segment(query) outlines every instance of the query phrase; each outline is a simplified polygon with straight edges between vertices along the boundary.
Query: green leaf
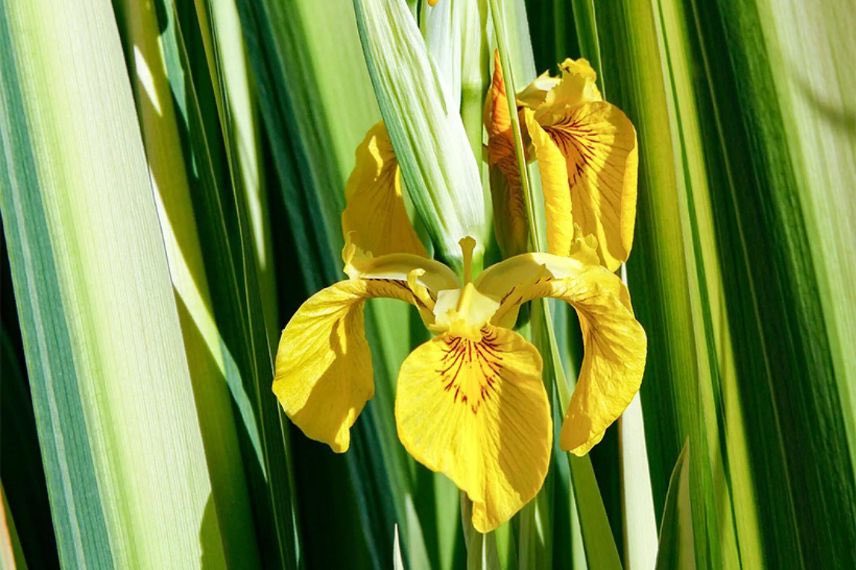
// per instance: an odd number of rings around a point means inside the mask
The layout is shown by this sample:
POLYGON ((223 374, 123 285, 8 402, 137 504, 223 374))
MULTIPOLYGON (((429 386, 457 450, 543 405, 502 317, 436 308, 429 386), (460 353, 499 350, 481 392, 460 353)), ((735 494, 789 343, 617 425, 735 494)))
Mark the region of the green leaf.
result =
MULTIPOLYGON (((842 180, 853 179, 836 150, 827 159, 807 150, 798 127, 811 116, 790 111, 793 107, 809 113, 810 97, 798 97, 792 69, 809 68, 825 58, 781 57, 788 38, 809 32, 786 10, 781 18, 763 3, 627 2, 599 6, 604 69, 611 97, 637 124, 642 152, 637 242, 627 270, 639 319, 651 334, 649 366, 642 390, 655 499, 658 508, 664 499, 666 475, 685 435, 693 449, 690 465, 696 563, 701 566, 817 564, 841 564, 856 533, 853 514, 852 407, 847 380, 848 359, 840 344, 841 332, 852 328, 845 314, 846 294, 834 294, 827 267, 841 263, 841 217, 821 231, 813 210, 820 202, 846 209, 842 197, 819 186, 809 170, 842 180), (790 34, 778 29, 780 22, 788 23, 790 34)), ((845 132, 818 121, 812 129, 818 140, 831 140, 845 132)), ((833 98, 837 92, 831 69, 836 59, 824 64, 833 98)), ((819 15, 808 20, 817 31, 819 15)), ((829 34, 839 29, 827 20, 829 34)))
POLYGON ((404 570, 405 568, 401 551, 398 528, 396 524, 394 533, 393 554, 393 570, 404 570))
MULTIPOLYGON (((118 11, 123 26, 127 57, 147 159, 161 219, 161 224, 190 372, 196 387, 196 399, 203 431, 211 436, 205 439, 208 461, 218 466, 213 472, 224 476, 223 480, 211 480, 219 489, 220 502, 215 501, 213 506, 234 546, 226 550, 234 563, 258 564, 258 556, 253 529, 247 483, 243 470, 238 437, 232 414, 230 396, 226 388, 231 369, 227 364, 227 345, 214 316, 218 313, 212 304, 197 223, 207 224, 211 213, 203 210, 195 212, 190 190, 192 171, 186 167, 184 156, 175 150, 181 148, 181 131, 186 128, 180 109, 175 108, 165 55, 180 59, 173 49, 181 35, 176 29, 177 23, 171 9, 163 15, 165 21, 159 22, 153 5, 124 1, 118 11), (168 37, 166 53, 161 50, 161 41, 168 37)), ((222 323, 225 329, 233 323, 222 323)))
POLYGON ((854 133, 845 134, 843 117, 820 119, 816 98, 829 98, 840 111, 848 112, 840 93, 846 92, 848 79, 843 74, 847 46, 854 46, 852 35, 838 24, 841 14, 830 3, 805 20, 793 4, 781 12, 764 1, 736 4, 686 5, 687 17, 700 43, 696 60, 704 62, 710 98, 699 96, 703 124, 717 136, 707 136, 704 147, 708 160, 714 159, 710 183, 722 189, 710 198, 716 222, 714 236, 723 251, 722 270, 735 353, 736 388, 743 403, 749 453, 730 463, 737 470, 751 470, 764 557, 774 565, 790 564, 800 558, 804 564, 847 565, 852 558, 852 545, 856 539, 856 480, 853 461, 852 364, 850 344, 841 345, 841 333, 852 337, 853 327, 852 305, 847 299, 848 286, 830 275, 852 264, 854 250, 837 245, 848 231, 842 215, 817 218, 816 204, 845 210, 851 202, 835 189, 852 185, 856 179, 852 165, 854 133), (796 71, 818 67, 824 82, 806 90, 805 82, 817 77, 796 71), (809 49, 796 52, 788 46, 795 37, 810 37, 809 49), (720 57, 712 48, 727 41, 730 57, 720 57), (718 25, 700 28, 697 20, 715 17, 718 25), (805 129, 817 143, 801 142, 806 122, 815 124, 805 129), (829 152, 817 153, 815 144, 829 145, 829 152), (723 105, 730 98, 738 104, 734 110, 723 105), (833 54, 827 45, 841 45, 842 51, 833 54))
POLYGON ((571 480, 578 512, 587 562, 590 568, 603 569, 620 569, 622 566, 615 542, 589 456, 579 457, 567 453, 571 474, 571 480))
POLYGON ((666 497, 663 516, 660 527, 660 540, 656 563, 657 570, 679 569, 684 570, 691 570, 696 568, 694 546, 691 499, 690 495, 689 448, 688 440, 684 446, 672 472, 666 497))
POLYGON ((650 476, 650 469, 648 457, 641 400, 637 394, 631 402, 618 421, 618 434, 620 451, 621 497, 624 543, 624 566, 650 568, 655 564, 657 553, 657 528, 650 476))
POLYGON ((230 457, 223 465, 244 480, 242 496, 222 502, 235 507, 227 521, 235 525, 231 533, 245 550, 234 548, 229 553, 244 565, 252 564, 257 546, 266 565, 298 567, 300 555, 288 442, 282 431, 278 408, 269 391, 272 374, 271 347, 276 337, 276 303, 264 193, 260 184, 257 142, 247 74, 235 6, 221 1, 211 13, 204 2, 176 7, 165 1, 158 14, 132 3, 119 12, 128 28, 126 35, 132 77, 138 78, 137 100, 150 163, 164 207, 165 242, 169 245, 178 242, 178 249, 169 249, 188 346, 204 344, 190 370, 207 379, 217 378, 229 388, 225 412, 215 390, 205 394, 210 400, 202 406, 211 427, 222 430, 209 457, 230 457), (232 405, 237 413, 237 441, 228 429, 232 405), (242 504, 253 507, 242 516, 236 516, 242 504), (220 44, 229 48, 224 60, 220 44), (161 30, 153 29, 155 14, 161 30), (158 105, 153 109, 150 102, 153 94, 158 105), (147 21, 149 28, 141 29, 140 21, 147 21), (187 192, 191 185, 199 191, 187 192))
POLYGON ((247 177, 258 157, 253 153, 252 110, 242 106, 241 87, 247 80, 243 66, 227 63, 232 58, 243 59, 240 42, 228 36, 234 32, 236 14, 224 2, 212 13, 201 0, 193 7, 175 5, 178 25, 170 71, 173 84, 188 86, 181 103, 195 175, 204 191, 194 194, 202 239, 217 246, 206 248, 206 271, 211 277, 214 311, 230 358, 226 378, 232 398, 239 413, 243 463, 249 486, 258 543, 263 565, 300 567, 302 556, 298 527, 290 445, 275 398, 271 397, 272 351, 276 337, 267 334, 276 329, 276 298, 270 298, 272 283, 262 260, 271 258, 265 226, 257 221, 266 211, 266 204, 261 203, 253 179, 247 177), (232 47, 228 55, 224 57, 221 43, 232 47), (227 20, 214 25, 214 19, 227 20), (232 86, 226 89, 227 77, 232 86))
POLYGON ((56 542, 54 536, 44 472, 38 441, 31 397, 25 369, 23 349, 12 286, 12 281, 4 238, 0 243, 0 325, 0 411, 0 431, 3 441, 0 451, 0 478, 9 512, 8 516, 13 519, 24 558, 34 567, 56 567, 58 563, 56 542))
POLYGON ((196 403, 158 217, 118 33, 109 4, 87 1, 66 9, 43 1, 23 3, 3 1, 0 5, 0 145, 3 161, 0 199, 31 386, 61 562, 64 566, 130 567, 198 564, 201 557, 215 565, 224 565, 228 540, 214 509, 222 473, 209 470, 202 428, 196 403), (56 37, 70 38, 58 45, 56 37))

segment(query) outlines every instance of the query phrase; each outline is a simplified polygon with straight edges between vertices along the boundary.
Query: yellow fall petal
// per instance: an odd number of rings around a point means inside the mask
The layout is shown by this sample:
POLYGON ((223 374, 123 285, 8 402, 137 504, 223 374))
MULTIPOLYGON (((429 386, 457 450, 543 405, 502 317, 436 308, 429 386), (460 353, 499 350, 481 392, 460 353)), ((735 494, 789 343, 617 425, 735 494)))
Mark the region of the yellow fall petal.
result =
POLYGON ((355 166, 346 184, 346 207, 342 215, 343 234, 347 236, 360 248, 377 256, 393 253, 408 253, 424 256, 426 252, 407 215, 402 188, 403 184, 399 166, 384 124, 380 121, 370 129, 356 151, 355 166))
POLYGON ((598 241, 598 252, 604 265, 614 271, 629 255, 632 244, 636 208, 638 156, 635 130, 629 119, 617 107, 605 102, 590 102, 566 110, 562 116, 549 123, 540 123, 564 156, 574 215, 574 222, 580 226, 584 234, 592 234, 598 241))
POLYGON ((514 145, 511 120, 498 51, 495 51, 493 80, 485 102, 484 122, 488 135, 487 153, 488 163, 491 168, 491 190, 494 215, 495 235, 502 251, 507 257, 526 251, 528 238, 528 223, 522 185, 514 145))
POLYGON ((574 234, 574 222, 572 212, 572 200, 566 167, 566 160, 559 146, 534 118, 534 111, 525 107, 523 111, 525 125, 533 145, 540 173, 544 198, 547 227, 548 252, 558 255, 568 255, 574 234))
POLYGON ((349 280, 337 283, 312 295, 296 312, 283 331, 276 356, 273 390, 286 414, 309 438, 326 443, 337 453, 348 450, 350 439, 349 430, 366 403, 374 393, 371 355, 364 333, 363 305, 366 298, 382 296, 400 299, 416 305, 420 303, 404 283, 394 281, 349 280))
POLYGON ((584 455, 603 438, 606 429, 621 415, 640 388, 646 360, 647 342, 645 332, 632 313, 623 303, 621 297, 609 290, 615 288, 614 282, 598 285, 597 281, 619 280, 612 274, 604 271, 600 276, 558 280, 552 283, 548 296, 565 300, 575 308, 579 317, 583 337, 584 355, 576 387, 565 415, 560 435, 560 447, 577 455, 584 455))
POLYGON ((580 259, 540 253, 532 253, 517 256, 496 264, 484 272, 474 284, 481 293, 500 302, 500 306, 493 318, 492 323, 513 326, 508 316, 516 314, 516 309, 522 303, 541 297, 559 298, 571 304, 578 313, 584 340, 584 356, 576 387, 562 425, 560 446, 578 455, 584 454, 601 439, 607 427, 620 416, 640 387, 646 359, 647 342, 644 330, 634 317, 627 289, 617 276, 601 265, 593 265, 580 259))
POLYGON ((519 335, 507 329, 485 326, 478 340, 444 334, 418 347, 404 362, 399 375, 395 411, 399 438, 410 454, 430 469, 446 474, 473 502, 473 526, 481 533, 492 531, 507 520, 538 493, 547 472, 552 442, 552 425, 547 397, 541 377, 542 361, 536 349, 519 335))

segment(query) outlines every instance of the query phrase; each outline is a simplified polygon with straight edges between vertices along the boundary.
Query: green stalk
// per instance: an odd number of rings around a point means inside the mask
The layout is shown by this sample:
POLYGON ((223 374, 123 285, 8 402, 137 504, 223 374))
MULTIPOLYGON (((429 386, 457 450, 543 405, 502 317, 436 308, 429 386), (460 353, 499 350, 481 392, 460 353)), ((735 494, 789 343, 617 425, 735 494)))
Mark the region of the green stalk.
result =
MULTIPOLYGON (((652 567, 656 559, 657 547, 657 530, 645 440, 641 400, 637 395, 617 422, 620 454, 622 519, 624 531, 625 563, 628 569, 652 567)), ((581 56, 587 58, 596 72, 602 95, 607 100, 607 87, 602 66, 601 49, 595 11, 594 0, 573 0, 572 7, 581 56)), ((620 274, 623 282, 627 285, 626 265, 622 264, 620 274)), ((557 54, 559 60, 568 54, 557 54)))
POLYGON ((542 251, 541 233, 538 226, 538 217, 535 213, 536 209, 535 200, 532 192, 522 139, 522 133, 517 112, 516 93, 514 75, 506 39, 506 34, 503 14, 497 0, 490 0, 491 13, 495 30, 495 37, 502 67, 503 78, 505 86, 512 129, 517 165, 521 175, 522 190, 524 194, 528 220, 531 246, 535 251, 542 251))
MULTIPOLYGON (((531 188, 522 141, 522 135, 516 105, 514 76, 507 46, 503 15, 496 0, 490 0, 491 15, 494 26, 497 48, 499 52, 512 126, 512 135, 514 139, 515 153, 518 168, 521 173, 521 183, 525 201, 529 223, 529 234, 530 246, 539 252, 542 248, 535 202, 531 188)), ((519 555, 519 563, 523 567, 535 566, 540 561, 550 566, 548 549, 536 536, 536 528, 552 529, 551 516, 547 515, 546 520, 535 521, 536 515, 549 513, 550 509, 545 502, 545 511, 537 511, 535 505, 545 500, 550 494, 543 489, 532 503, 526 506, 519 516, 521 520, 519 555), (541 560, 546 556, 547 560, 541 560)), ((550 322, 548 329, 553 330, 550 322)))
POLYGON ((497 546, 496 531, 485 534, 478 532, 472 525, 472 502, 467 498, 466 493, 460 492, 460 513, 464 527, 464 532, 467 554, 467 561, 466 565, 468 570, 498 570, 503 567, 500 563, 497 546))

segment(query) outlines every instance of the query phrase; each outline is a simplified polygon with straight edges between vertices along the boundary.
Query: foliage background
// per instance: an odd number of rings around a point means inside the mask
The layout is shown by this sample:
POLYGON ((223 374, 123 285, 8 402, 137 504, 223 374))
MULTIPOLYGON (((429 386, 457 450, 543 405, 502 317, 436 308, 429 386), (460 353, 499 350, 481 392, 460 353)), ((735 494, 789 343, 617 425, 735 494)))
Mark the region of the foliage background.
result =
MULTIPOLYGON (((379 115, 350 0, 49 1, 0 0, 0 208, 3 225, 2 322, 2 464, 4 566, 64 567, 391 567, 396 547, 408 567, 562 567, 669 567, 850 567, 856 563, 856 413, 856 294, 855 283, 856 78, 849 70, 856 53, 852 11, 844 2, 635 0, 501 2, 518 86, 567 57, 586 56, 598 70, 603 94, 634 120, 640 140, 639 206, 634 251, 626 269, 636 311, 649 336, 649 359, 641 394, 641 416, 625 417, 591 454, 591 469, 557 454, 543 494, 509 525, 482 540, 462 525, 456 488, 411 461, 396 439, 392 413, 395 374, 402 359, 422 335, 408 310, 390 302, 373 302, 368 315, 378 391, 357 424, 352 451, 337 457, 289 427, 270 393, 271 352, 286 319, 306 296, 339 277, 340 213, 355 146, 379 115)), ((572 320, 559 311, 560 357, 571 377, 580 354, 572 320)), ((485 91, 485 71, 465 85, 465 97, 485 91)))

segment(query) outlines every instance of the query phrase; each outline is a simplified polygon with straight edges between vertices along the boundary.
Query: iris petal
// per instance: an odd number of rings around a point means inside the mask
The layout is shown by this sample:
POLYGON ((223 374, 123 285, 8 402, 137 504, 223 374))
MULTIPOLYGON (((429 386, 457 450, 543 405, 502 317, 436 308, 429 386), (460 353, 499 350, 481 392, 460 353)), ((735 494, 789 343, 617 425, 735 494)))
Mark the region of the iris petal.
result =
MULTIPOLYGON (((599 256, 606 267, 613 271, 628 258, 632 243, 636 209, 638 156, 635 130, 629 119, 617 107, 605 102, 590 102, 569 109, 549 124, 541 124, 565 159, 565 165, 574 213, 574 222, 580 226, 584 235, 591 234, 597 239, 599 256)), ((549 190, 545 182, 545 196, 549 190)), ((564 184, 558 191, 564 191, 564 184)))
POLYGON ((365 299, 372 297, 389 297, 404 300, 418 306, 421 302, 415 297, 406 284, 399 281, 378 281, 350 280, 337 283, 320 291, 307 300, 296 312, 282 333, 276 357, 273 390, 286 414, 309 438, 326 443, 336 452, 347 451, 350 441, 349 430, 366 403, 374 394, 371 354, 364 333, 363 307, 365 299))
MULTIPOLYGON (((646 361, 647 341, 644 331, 629 309, 622 302, 621 295, 612 291, 614 283, 597 284, 590 276, 571 278, 553 282, 546 296, 563 299, 575 308, 579 317, 584 342, 584 356, 576 387, 565 415, 560 437, 560 446, 579 456, 585 454, 602 439, 606 429, 622 414, 640 387, 646 361)), ((605 271, 596 280, 607 280, 606 274, 614 276, 605 271)))
POLYGON ((540 173, 544 198, 547 229, 548 252, 559 255, 568 255, 574 232, 574 222, 572 212, 572 201, 567 172, 565 155, 550 135, 538 124, 531 109, 524 109, 523 113, 526 126, 533 145, 540 173))
POLYGON ((447 474, 468 496, 473 504, 473 525, 479 532, 489 532, 510 518, 539 491, 547 472, 552 442, 552 427, 547 396, 541 377, 542 361, 536 349, 519 335, 507 329, 485 326, 476 339, 444 334, 418 347, 404 362, 399 375, 395 411, 399 437, 410 454, 430 469, 447 474))
POLYGON ((377 256, 393 253, 407 253, 424 256, 426 252, 408 217, 405 205, 400 169, 383 122, 379 122, 370 129, 357 149, 354 169, 346 184, 346 207, 342 215, 343 234, 347 236, 360 248, 377 256))

